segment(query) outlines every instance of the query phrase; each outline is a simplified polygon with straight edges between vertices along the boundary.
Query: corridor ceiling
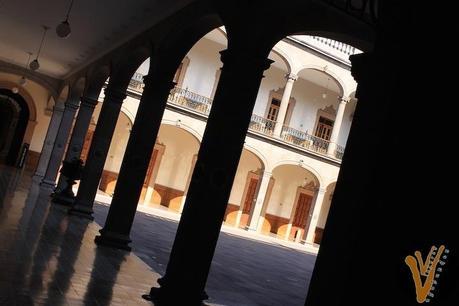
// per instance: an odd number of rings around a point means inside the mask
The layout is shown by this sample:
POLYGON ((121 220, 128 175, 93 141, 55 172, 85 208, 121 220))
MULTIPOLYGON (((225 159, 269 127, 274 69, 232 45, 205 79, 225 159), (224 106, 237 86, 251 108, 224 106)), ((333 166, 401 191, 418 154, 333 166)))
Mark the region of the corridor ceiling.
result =
POLYGON ((32 52, 31 60, 35 59, 43 33, 43 26, 49 26, 39 59, 40 65, 40 73, 59 79, 64 78, 96 59, 109 52, 179 9, 189 4, 193 0, 176 0, 172 1, 150 0, 137 0, 133 1, 117 0, 74 0, 69 20, 72 31, 71 36, 65 39, 58 37, 55 30, 57 25, 65 19, 71 0, 0 0, 0 60, 12 64, 25 67, 29 56, 27 52, 32 52))

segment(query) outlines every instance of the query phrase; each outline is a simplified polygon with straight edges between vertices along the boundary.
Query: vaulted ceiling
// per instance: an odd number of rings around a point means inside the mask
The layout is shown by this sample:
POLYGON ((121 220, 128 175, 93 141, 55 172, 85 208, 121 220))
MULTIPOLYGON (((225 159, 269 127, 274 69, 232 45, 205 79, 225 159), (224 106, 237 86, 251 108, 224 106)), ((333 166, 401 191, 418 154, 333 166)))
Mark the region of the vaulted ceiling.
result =
POLYGON ((133 1, 119 0, 74 0, 69 19, 72 31, 71 35, 64 39, 57 36, 55 27, 64 20, 72 0, 0 0, 0 60, 12 64, 25 67, 29 57, 28 51, 32 53, 31 60, 35 59, 43 33, 43 25, 50 28, 46 34, 42 50, 39 57, 40 67, 39 72, 55 78, 64 78, 94 60, 115 48, 192 1, 186 0, 163 1, 159 0, 137 0, 133 1))

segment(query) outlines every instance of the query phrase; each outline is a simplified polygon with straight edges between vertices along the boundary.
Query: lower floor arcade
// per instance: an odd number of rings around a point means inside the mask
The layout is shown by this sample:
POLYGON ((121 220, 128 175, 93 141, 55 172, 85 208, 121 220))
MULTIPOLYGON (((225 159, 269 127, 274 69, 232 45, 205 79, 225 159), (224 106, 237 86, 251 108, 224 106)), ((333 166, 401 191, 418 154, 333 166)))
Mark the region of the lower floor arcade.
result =
MULTIPOLYGON (((332 197, 336 178, 339 167, 333 166, 323 167, 324 163, 266 142, 262 140, 247 136, 246 143, 242 152, 225 214, 224 224, 300 243, 320 244, 332 197)), ((180 115, 171 111, 166 111, 150 161, 138 204, 148 207, 162 207, 177 213, 182 212, 201 141, 201 130, 206 126, 195 119, 180 115)), ((109 196, 113 196, 122 160, 132 125, 128 112, 121 112, 116 127, 98 189, 109 196)), ((89 129, 81 157, 85 159, 93 133, 93 129, 89 129)))
MULTIPOLYGON (((109 206, 96 204, 94 208, 95 222, 68 215, 67 207, 50 203, 49 191, 39 187, 38 183, 31 179, 32 172, 0 166, 0 281, 0 305, 19 305, 23 306, 42 305, 52 306, 75 305, 136 305, 153 305, 140 297, 147 293, 152 285, 157 285, 157 279, 164 274, 178 222, 151 213, 137 212, 132 232, 133 252, 128 252, 95 245, 93 239, 105 220, 109 206)), ((211 269, 206 290, 210 297, 208 305, 246 306, 265 305, 282 305, 286 300, 290 306, 303 306, 307 287, 315 260, 315 255, 291 242, 279 244, 272 240, 255 240, 254 236, 241 235, 242 231, 228 227, 223 227, 211 269)), ((152 208, 140 208, 154 212, 152 208)))

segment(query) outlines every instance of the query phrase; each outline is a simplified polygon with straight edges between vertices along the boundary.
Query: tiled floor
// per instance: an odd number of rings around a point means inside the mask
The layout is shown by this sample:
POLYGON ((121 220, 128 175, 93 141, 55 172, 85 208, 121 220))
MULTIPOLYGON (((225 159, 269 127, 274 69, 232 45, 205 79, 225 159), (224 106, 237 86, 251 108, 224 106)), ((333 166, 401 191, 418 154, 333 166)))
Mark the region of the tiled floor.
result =
MULTIPOLYGON (((76 217, 69 218, 64 207, 49 204, 48 193, 40 189, 37 184, 32 182, 28 173, 23 174, 0 166, 0 305, 48 305, 52 306, 67 305, 153 305, 141 298, 164 272, 175 233, 177 222, 143 212, 137 212, 131 236, 133 249, 132 253, 94 246, 93 240, 100 227, 94 222, 88 222, 76 217)), ((260 241, 238 236, 233 232, 221 232, 206 289, 211 303, 232 306, 278 306, 303 306, 315 256, 303 250, 296 250, 284 245, 278 245, 265 241, 260 241)), ((95 205, 95 220, 102 225, 109 207, 103 205, 95 205)))
POLYGON ((153 305, 140 297, 155 283, 159 275, 155 273, 135 255, 126 252, 95 246, 93 240, 100 227, 93 222, 88 222, 78 218, 69 218, 64 208, 56 205, 49 205, 49 196, 35 184, 31 184, 29 175, 22 176, 17 172, 13 172, 8 169, 0 168, 0 306, 13 306, 46 305, 52 306, 69 305, 153 305))

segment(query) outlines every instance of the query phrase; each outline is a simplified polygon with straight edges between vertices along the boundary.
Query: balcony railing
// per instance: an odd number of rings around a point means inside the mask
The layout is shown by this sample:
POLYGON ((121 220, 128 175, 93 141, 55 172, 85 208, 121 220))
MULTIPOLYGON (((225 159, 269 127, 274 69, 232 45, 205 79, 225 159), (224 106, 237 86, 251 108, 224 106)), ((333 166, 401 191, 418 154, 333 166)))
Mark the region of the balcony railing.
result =
POLYGON ((202 114, 208 115, 210 111, 212 103, 212 99, 195 93, 187 89, 183 89, 178 87, 176 87, 171 90, 168 100, 169 103, 175 104, 202 114))
POLYGON ((137 92, 143 92, 144 83, 143 82, 143 78, 144 76, 142 74, 135 72, 129 83, 129 89, 130 89, 137 92))
POLYGON ((309 134, 305 132, 297 130, 288 126, 283 126, 281 134, 281 139, 289 143, 323 154, 327 154, 328 147, 329 145, 329 141, 323 139, 309 134))
POLYGON ((335 156, 336 158, 341 160, 343 156, 345 147, 341 146, 342 145, 337 145, 336 147, 335 156))
POLYGON ((358 52, 358 50, 354 47, 350 45, 331 39, 318 36, 312 36, 312 40, 313 39, 321 44, 325 45, 349 56, 354 54, 358 52))
MULTIPOLYGON (((176 87, 171 90, 168 99, 168 103, 208 116, 212 105, 212 99, 195 93, 186 89, 176 87)), ((280 139, 285 142, 320 154, 326 155, 328 150, 329 142, 325 140, 302 131, 297 130, 288 126, 283 126, 280 139)), ((250 131, 263 134, 269 137, 273 137, 276 121, 270 120, 252 113, 251 120, 249 126, 250 131)), ((133 78, 129 86, 134 91, 143 92, 142 74, 138 74, 135 79, 133 78)), ((345 148, 337 144, 335 155, 336 159, 341 159, 345 148)))
POLYGON ((253 131, 259 132, 269 136, 272 136, 275 127, 276 121, 270 120, 260 116, 253 114, 252 113, 251 121, 249 125, 249 129, 253 131))

